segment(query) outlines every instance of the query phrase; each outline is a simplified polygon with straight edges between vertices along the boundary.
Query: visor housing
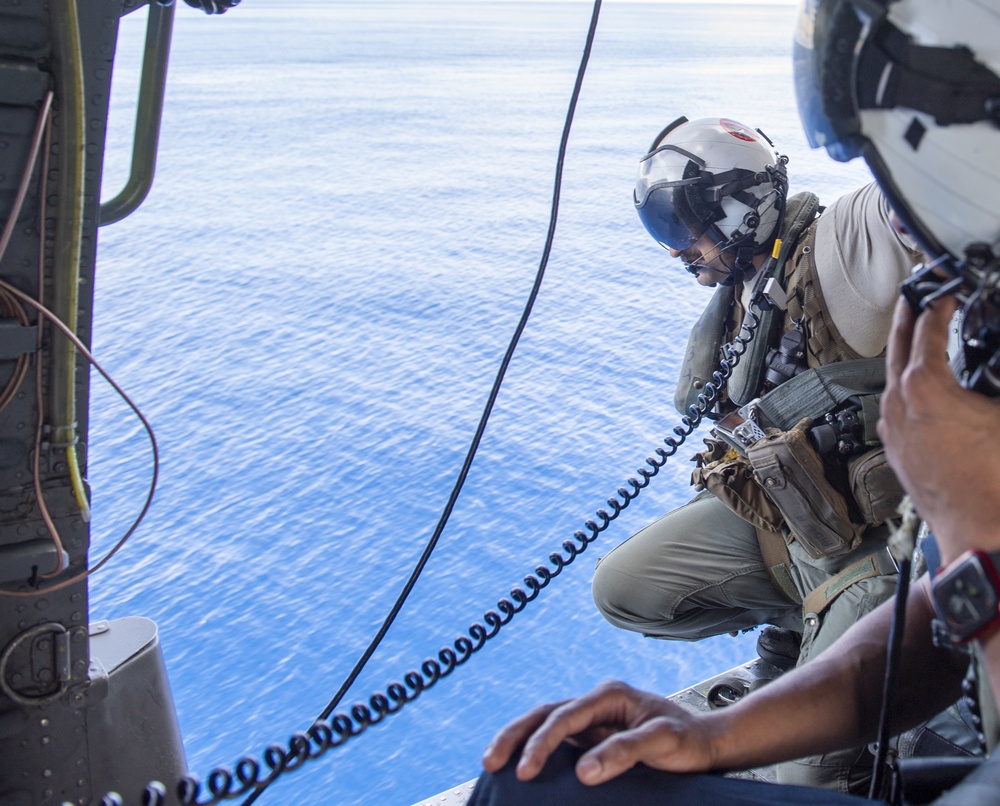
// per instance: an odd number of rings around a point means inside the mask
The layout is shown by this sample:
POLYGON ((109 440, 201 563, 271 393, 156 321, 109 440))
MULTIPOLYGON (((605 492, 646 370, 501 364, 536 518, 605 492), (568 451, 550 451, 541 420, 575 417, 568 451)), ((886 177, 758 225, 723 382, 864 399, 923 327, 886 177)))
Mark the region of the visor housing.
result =
POLYGON ((667 145, 653 151, 641 160, 634 195, 634 202, 640 219, 651 236, 665 248, 683 251, 690 247, 704 232, 712 221, 695 213, 691 205, 692 196, 700 193, 702 160, 689 152, 667 145))

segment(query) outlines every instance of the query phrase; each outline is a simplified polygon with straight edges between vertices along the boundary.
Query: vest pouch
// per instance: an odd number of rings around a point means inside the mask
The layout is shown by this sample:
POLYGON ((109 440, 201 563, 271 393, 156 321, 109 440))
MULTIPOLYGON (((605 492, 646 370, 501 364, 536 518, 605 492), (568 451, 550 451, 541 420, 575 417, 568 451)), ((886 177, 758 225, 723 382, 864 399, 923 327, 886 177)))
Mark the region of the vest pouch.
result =
POLYGON ((699 465, 692 473, 691 481, 697 490, 709 490, 737 515, 757 527, 772 531, 779 531, 783 523, 782 513, 769 497, 755 476, 748 459, 724 442, 712 438, 703 440, 709 448, 693 458, 699 465))
POLYGON ((781 513, 790 531, 806 552, 815 559, 845 554, 859 545, 864 528, 856 525, 850 519, 846 500, 827 480, 821 458, 807 439, 807 429, 811 422, 807 417, 789 430, 762 440, 748 450, 748 458, 759 481, 781 513))
POLYGON ((897 510, 905 492, 895 473, 887 462, 884 449, 879 447, 852 458, 848 464, 848 475, 851 492, 866 523, 874 525, 879 525, 898 515, 897 510))

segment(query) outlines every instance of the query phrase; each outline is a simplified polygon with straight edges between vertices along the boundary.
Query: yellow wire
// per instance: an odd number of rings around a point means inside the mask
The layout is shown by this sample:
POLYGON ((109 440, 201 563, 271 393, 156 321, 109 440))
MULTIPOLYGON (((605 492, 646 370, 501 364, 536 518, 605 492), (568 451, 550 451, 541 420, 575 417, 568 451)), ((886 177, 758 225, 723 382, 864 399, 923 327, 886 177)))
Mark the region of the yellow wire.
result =
MULTIPOLYGON (((68 143, 67 156, 71 148, 77 150, 63 170, 69 169, 71 186, 67 194, 76 202, 70 222, 65 282, 66 303, 65 320, 73 334, 77 332, 78 291, 80 251, 82 236, 82 209, 84 190, 85 113, 83 107, 84 88, 79 22, 75 0, 63 0, 64 13, 55 12, 57 18, 61 17, 64 27, 66 46, 61 54, 66 60, 68 69, 63 72, 72 80, 72 87, 62 86, 62 103, 68 143)), ((76 451, 75 405, 76 357, 73 345, 69 343, 64 370, 66 374, 66 410, 62 413, 65 423, 53 422, 55 441, 68 443, 66 450, 68 471, 75 498, 84 521, 90 521, 90 509, 76 451)))
POLYGON ((91 512, 87 498, 76 452, 75 446, 70 445, 66 450, 66 455, 69 472, 72 483, 74 494, 80 510, 81 517, 84 522, 89 522, 91 517, 91 512))

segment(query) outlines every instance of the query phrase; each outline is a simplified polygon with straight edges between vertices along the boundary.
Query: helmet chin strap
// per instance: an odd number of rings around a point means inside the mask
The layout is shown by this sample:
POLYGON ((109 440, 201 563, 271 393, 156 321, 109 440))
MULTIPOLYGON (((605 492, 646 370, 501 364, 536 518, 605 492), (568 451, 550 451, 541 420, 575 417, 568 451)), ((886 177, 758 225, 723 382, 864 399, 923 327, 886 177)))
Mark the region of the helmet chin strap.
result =
POLYGON ((731 271, 730 279, 725 282, 730 285, 735 284, 735 282, 747 279, 755 274, 756 268, 753 263, 754 249, 751 247, 741 246, 736 249, 736 255, 735 264, 731 271))
POLYGON ((735 248, 735 259, 734 266, 729 267, 729 277, 713 285, 732 286, 738 281, 744 280, 752 276, 757 271, 752 261, 755 251, 752 247, 739 245, 748 239, 751 235, 743 235, 734 242, 716 243, 715 249, 707 254, 701 256, 700 260, 684 263, 684 269, 696 277, 702 268, 719 271, 707 263, 718 255, 728 250, 735 248))

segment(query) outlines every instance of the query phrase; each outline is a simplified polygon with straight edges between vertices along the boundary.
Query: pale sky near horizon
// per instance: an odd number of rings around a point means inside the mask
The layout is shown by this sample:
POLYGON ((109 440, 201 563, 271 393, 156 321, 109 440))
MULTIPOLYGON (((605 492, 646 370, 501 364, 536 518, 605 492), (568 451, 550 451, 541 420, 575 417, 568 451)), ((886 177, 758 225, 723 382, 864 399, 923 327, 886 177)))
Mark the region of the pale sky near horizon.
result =
MULTIPOLYGON (((705 4, 759 5, 798 5, 801 0, 602 0, 606 3, 682 4, 700 3, 705 4)), ((578 3, 592 5, 592 0, 510 0, 510 2, 545 2, 578 3)), ((497 2, 497 0, 435 0, 439 2, 455 3, 497 2)), ((391 2, 398 2, 398 0, 387 0, 391 2)))
MULTIPOLYGON (((703 4, 709 3, 714 4, 755 5, 798 5, 801 0, 603 0, 604 3, 639 3, 662 4, 689 4, 695 2, 703 4)), ((512 0, 516 2, 571 2, 591 4, 591 0, 512 0)), ((494 2, 497 0, 460 0, 464 2, 494 2)), ((454 2, 454 0, 444 0, 448 2, 454 2)))

